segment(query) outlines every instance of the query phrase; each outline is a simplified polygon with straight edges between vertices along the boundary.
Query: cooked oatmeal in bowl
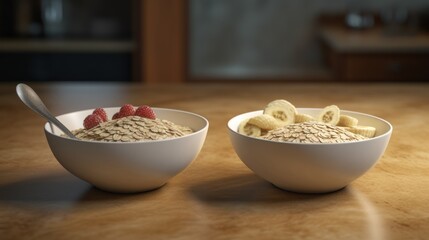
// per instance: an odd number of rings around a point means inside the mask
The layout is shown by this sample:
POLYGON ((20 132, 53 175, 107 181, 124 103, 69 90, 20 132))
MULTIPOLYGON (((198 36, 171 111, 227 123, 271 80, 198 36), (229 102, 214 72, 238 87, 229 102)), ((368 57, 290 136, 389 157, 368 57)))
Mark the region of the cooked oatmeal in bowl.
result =
POLYGON ((45 134, 53 154, 63 167, 76 176, 103 190, 124 193, 148 191, 162 186, 190 165, 198 155, 204 143, 207 133, 209 124, 207 119, 195 113, 173 109, 153 108, 156 118, 152 119, 131 115, 127 116, 114 117, 120 108, 115 107, 111 108, 104 108, 107 118, 105 122, 93 116, 93 109, 74 112, 58 116, 59 120, 70 129, 74 129, 77 135, 82 134, 82 139, 72 139, 67 137, 57 128, 49 123, 45 123, 45 134), (145 136, 151 139, 139 139, 135 132, 139 125, 144 125, 142 132, 151 131, 145 136), (105 141, 99 138, 109 139, 120 138, 114 134, 120 135, 121 139, 114 141, 105 141), (94 139, 84 139, 93 134, 94 139), (131 130, 129 126, 135 126, 131 130), (81 130, 83 125, 85 130, 81 130), (134 139, 132 141, 126 137, 134 139))
POLYGON ((382 156, 388 145, 393 128, 391 124, 385 120, 368 114, 344 110, 340 113, 350 117, 345 120, 349 126, 339 126, 340 117, 335 120, 326 117, 326 121, 333 121, 336 125, 318 120, 318 116, 324 112, 324 108, 297 108, 287 117, 281 114, 273 114, 287 123, 282 126, 277 122, 271 125, 264 120, 271 117, 259 117, 265 114, 263 110, 254 111, 240 114, 230 119, 227 125, 230 138, 233 148, 241 161, 256 174, 279 188, 290 191, 308 193, 320 193, 331 192, 343 188, 370 170, 382 156))

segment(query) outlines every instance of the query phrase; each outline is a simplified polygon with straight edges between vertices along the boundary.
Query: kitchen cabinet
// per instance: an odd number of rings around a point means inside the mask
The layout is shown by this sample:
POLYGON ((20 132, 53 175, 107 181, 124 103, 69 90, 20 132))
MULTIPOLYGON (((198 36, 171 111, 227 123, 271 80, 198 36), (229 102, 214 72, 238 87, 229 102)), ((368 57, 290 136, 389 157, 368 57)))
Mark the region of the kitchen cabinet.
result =
MULTIPOLYGON (((85 71, 87 75, 83 76, 79 80, 103 81, 112 76, 118 75, 115 80, 153 83, 166 82, 186 82, 187 72, 187 12, 188 0, 174 0, 160 1, 154 0, 104 1, 94 0, 81 2, 63 0, 64 3, 87 4, 87 8, 80 6, 74 10, 86 9, 86 18, 73 16, 73 21, 81 22, 78 18, 91 19, 92 15, 104 9, 108 17, 121 19, 119 26, 105 17, 100 20, 94 19, 91 25, 95 33, 90 34, 80 26, 72 26, 68 36, 66 30, 63 36, 53 36, 44 37, 39 33, 30 32, 24 36, 13 36, 13 23, 9 24, 0 23, 0 73, 6 81, 21 80, 30 81, 28 77, 40 75, 40 80, 66 80, 67 71, 60 75, 45 77, 50 74, 52 62, 68 64, 73 58, 75 70, 96 64, 93 60, 102 59, 108 64, 91 71, 85 71), (109 26, 115 27, 117 34, 109 32, 109 26), (27 37, 31 33, 36 36, 27 37), (29 73, 23 74, 23 70, 29 73), (82 29, 77 31, 72 29, 82 29), (18 77, 23 75, 27 77, 18 77), (119 8, 117 12, 115 8, 119 8)), ((5 14, 0 14, 0 19, 12 22, 14 18, 7 9, 5 14)), ((2 3, 9 7, 15 6, 13 1, 9 0, 2 3)), ((38 1, 19 0, 24 4, 30 4, 38 1)), ((26 29, 21 22, 18 33, 23 34, 21 29, 26 29)), ((33 8, 39 6, 32 4, 33 8)))
POLYGON ((54 40, 38 39, 9 39, 5 38, 0 40, 0 72, 2 81, 131 81, 131 71, 133 44, 131 40, 74 40, 58 39, 54 40))
POLYGON ((336 79, 340 81, 429 81, 429 33, 421 32, 417 32, 406 35, 390 35, 384 32, 382 28, 377 28, 358 30, 353 30, 338 26, 325 26, 321 28, 321 38, 325 55, 325 59, 336 79))
POLYGON ((66 0, 18 0, 14 1, 7 0, 0 2, 0 16, 1 20, 0 29, 0 74, 2 81, 132 81, 132 70, 133 56, 136 42, 132 34, 134 11, 132 7, 136 3, 130 0, 118 2, 93 0, 82 2, 66 0))
MULTIPOLYGON (((106 7, 116 16, 116 6, 129 17, 129 23, 120 25, 130 30, 128 34, 122 34, 120 38, 114 37, 108 32, 98 30, 98 35, 111 36, 94 38, 77 34, 77 36, 60 38, 56 37, 50 38, 12 38, 4 37, 4 33, 10 31, 11 27, 1 25, 0 51, 0 72, 3 72, 2 81, 9 81, 7 74, 11 77, 20 76, 29 69, 35 71, 29 73, 42 74, 40 79, 46 79, 43 70, 51 72, 53 62, 62 67, 68 64, 73 58, 78 66, 74 66, 74 70, 66 71, 57 76, 63 79, 73 71, 86 68, 94 63, 98 59, 102 59, 106 64, 100 63, 96 72, 83 70, 85 74, 80 80, 102 81, 111 80, 157 83, 185 82, 187 77, 187 12, 188 0, 168 0, 164 1, 152 0, 107 1, 91 0, 84 3, 92 3, 95 12, 106 7), (12 66, 11 57, 19 62, 12 66), (42 70, 35 63, 46 65, 42 70), (93 78, 87 78, 92 73, 93 78), (19 67, 15 70, 11 66, 19 67), (24 60, 19 60, 24 55, 24 60), (116 79, 110 79, 116 75, 116 79)), ((99 21, 97 25, 106 30, 106 24, 99 21)), ((52 76, 48 78, 56 81, 61 80, 52 76)), ((16 80, 32 80, 25 77, 16 80)), ((74 75, 75 80, 79 80, 79 76, 74 75)), ((11 4, 12 0, 8 0, 4 2, 11 4)), ((28 76, 33 76, 33 74, 23 75, 28 76)), ((78 21, 78 17, 73 19, 78 21)))

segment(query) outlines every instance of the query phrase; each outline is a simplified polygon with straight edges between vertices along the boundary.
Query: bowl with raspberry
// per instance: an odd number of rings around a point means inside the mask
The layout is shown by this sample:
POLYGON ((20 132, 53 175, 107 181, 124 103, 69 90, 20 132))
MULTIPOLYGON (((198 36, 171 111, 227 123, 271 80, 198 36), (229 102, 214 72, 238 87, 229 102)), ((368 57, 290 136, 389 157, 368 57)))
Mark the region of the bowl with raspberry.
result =
POLYGON ((126 104, 120 107, 98 108, 73 112, 61 115, 56 117, 78 138, 74 139, 68 137, 58 128, 48 122, 44 127, 46 137, 51 150, 60 164, 72 174, 100 189, 111 192, 125 193, 142 192, 160 188, 190 165, 197 157, 204 143, 208 131, 209 123, 207 119, 195 113, 175 109, 153 108, 145 105, 141 106, 134 106, 130 104, 126 104))

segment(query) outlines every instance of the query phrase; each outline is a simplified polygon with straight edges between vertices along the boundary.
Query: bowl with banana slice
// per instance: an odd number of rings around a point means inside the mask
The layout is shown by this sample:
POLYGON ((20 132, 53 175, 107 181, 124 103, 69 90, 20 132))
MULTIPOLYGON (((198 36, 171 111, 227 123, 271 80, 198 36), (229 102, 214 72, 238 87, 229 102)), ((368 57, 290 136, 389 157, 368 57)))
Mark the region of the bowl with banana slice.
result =
POLYGON ((245 113, 236 116, 229 120, 228 125, 230 139, 234 149, 241 161, 256 174, 279 188, 289 191, 307 193, 323 193, 335 191, 345 187, 371 169, 381 157, 388 145, 393 128, 389 122, 376 116, 358 112, 343 110, 334 104, 323 108, 297 108, 285 99, 278 99, 267 104, 264 109, 245 113))

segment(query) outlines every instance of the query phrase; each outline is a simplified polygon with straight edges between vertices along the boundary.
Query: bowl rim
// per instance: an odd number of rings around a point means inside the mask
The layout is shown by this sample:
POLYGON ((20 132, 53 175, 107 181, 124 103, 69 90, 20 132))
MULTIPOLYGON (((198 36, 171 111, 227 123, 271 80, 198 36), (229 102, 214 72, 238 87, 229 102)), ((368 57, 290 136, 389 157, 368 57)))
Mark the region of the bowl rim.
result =
MULTIPOLYGON (((155 140, 144 140, 132 142, 113 142, 97 141, 77 139, 73 139, 66 136, 63 136, 52 133, 48 128, 51 124, 49 121, 44 123, 44 128, 45 134, 48 134, 54 137, 68 140, 76 142, 82 142, 94 144, 134 144, 151 143, 155 143, 172 141, 196 135, 207 130, 209 126, 209 121, 204 117, 198 114, 184 110, 167 108, 151 107, 155 112, 156 110, 176 112, 188 114, 201 119, 204 121, 204 126, 199 130, 183 136, 171 138, 155 140)), ((94 110, 95 108, 86 109, 70 112, 55 116, 56 118, 81 112, 90 111, 94 110)), ((104 109, 118 109, 121 107, 106 107, 104 109)))
MULTIPOLYGON (((264 111, 262 110, 250 111, 236 115, 230 119, 227 123, 227 127, 229 131, 233 133, 246 138, 253 139, 259 141, 267 142, 277 144, 285 144, 305 146, 317 145, 318 146, 329 146, 336 145, 351 144, 362 143, 376 140, 377 139, 383 138, 391 134, 393 130, 393 127, 391 123, 384 119, 370 114, 355 111, 345 110, 341 109, 341 112, 349 113, 366 116, 366 117, 373 118, 377 120, 382 122, 388 126, 388 130, 384 133, 378 136, 371 138, 363 140, 346 142, 340 143, 304 143, 284 142, 269 140, 261 138, 249 136, 239 133, 237 129, 232 129, 231 127, 232 121, 239 117, 243 115, 250 114, 262 113, 264 111)), ((295 108, 298 110, 317 110, 319 111, 324 109, 322 108, 295 108)))

